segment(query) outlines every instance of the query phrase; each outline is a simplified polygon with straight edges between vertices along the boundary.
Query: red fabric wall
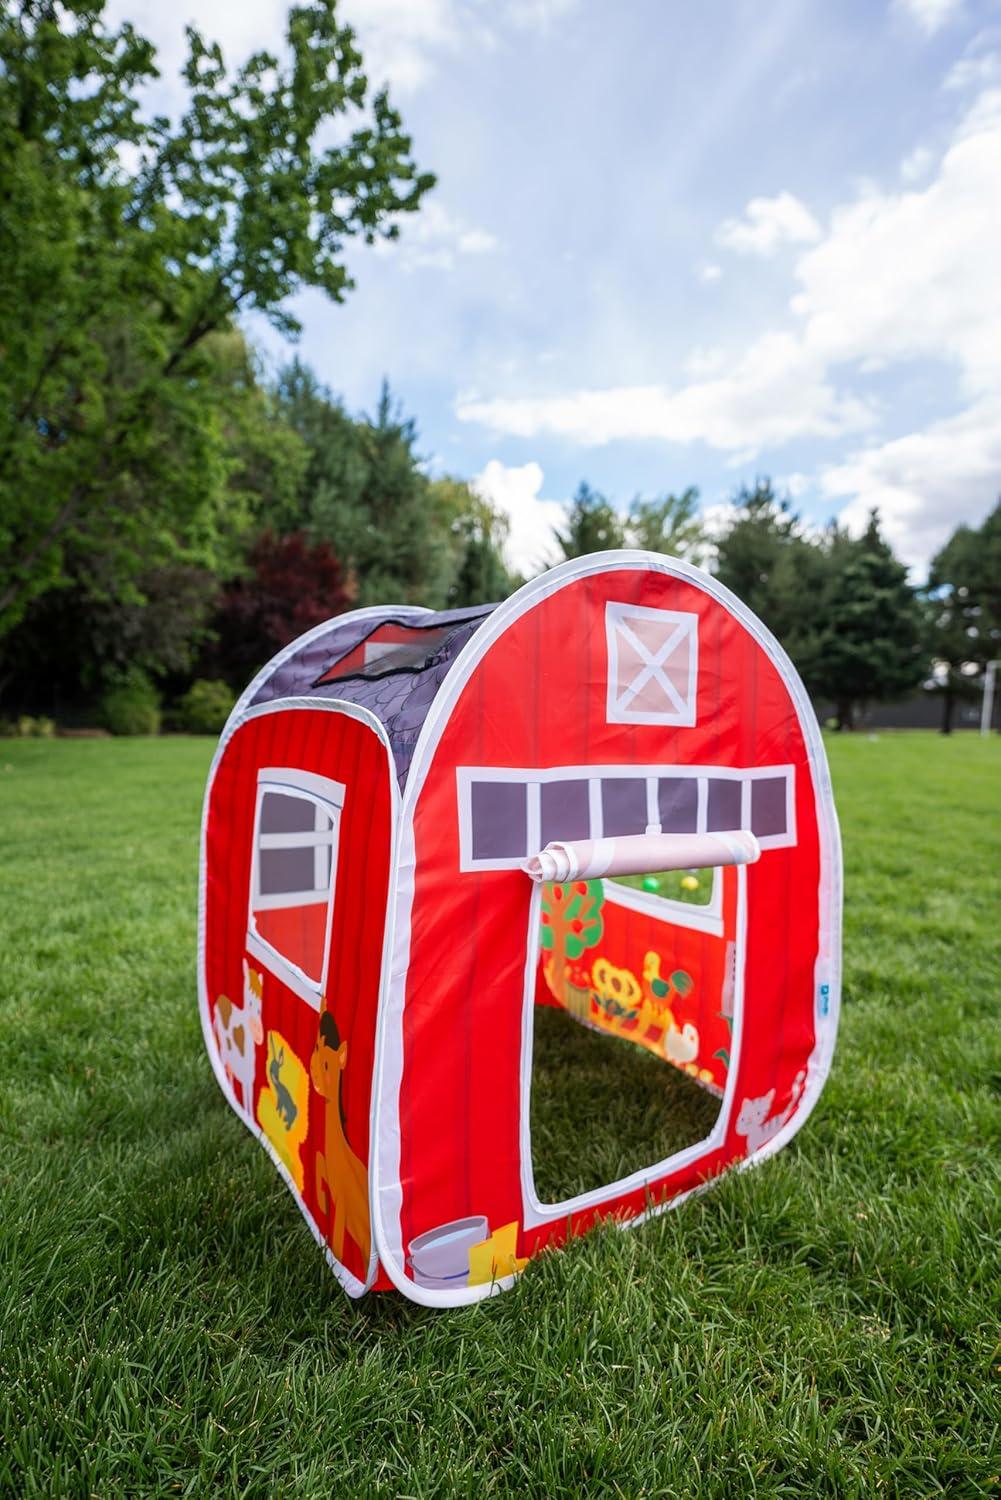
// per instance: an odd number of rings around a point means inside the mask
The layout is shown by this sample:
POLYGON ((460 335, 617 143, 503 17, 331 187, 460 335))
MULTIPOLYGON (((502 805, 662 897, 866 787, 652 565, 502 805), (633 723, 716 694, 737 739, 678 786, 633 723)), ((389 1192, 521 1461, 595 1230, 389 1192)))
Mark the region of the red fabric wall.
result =
MULTIPOLYGON (((573 582, 514 622, 487 654, 463 690, 444 732, 415 810, 416 876, 401 1099, 404 1247, 416 1234, 468 1214, 487 1214, 491 1229, 524 1216, 519 1166, 520 1065, 525 958, 531 886, 517 871, 460 873, 455 766, 551 767, 564 765, 697 764, 743 767, 792 763, 796 768, 797 845, 768 852, 747 874, 748 908, 744 1034, 730 1134, 724 1149, 676 1173, 662 1186, 673 1196, 746 1152, 746 1140, 733 1132, 741 1099, 776 1089, 775 1110, 783 1107, 814 1046, 814 967, 818 944, 819 846, 812 780, 794 706, 778 673, 741 623, 694 585, 658 573, 626 569, 573 582), (697 722, 693 728, 607 723, 605 605, 607 600, 696 613, 699 618, 697 722)), ((528 1254, 568 1232, 565 1221, 519 1234, 519 1254, 528 1254)), ((601 1210, 638 1212, 645 1206, 642 1191, 601 1210)), ((595 1215, 575 1215, 573 1231, 583 1231, 595 1215)))
MULTIPOLYGON (((211 1013, 221 993, 242 1005, 257 770, 264 766, 297 768, 342 782, 346 788, 341 821, 326 1002, 349 1049, 341 1086, 347 1137, 356 1155, 367 1164, 375 1024, 379 991, 391 831, 391 799, 386 750, 374 731, 357 720, 335 711, 291 709, 255 716, 235 732, 217 769, 211 795, 207 834, 205 978, 211 1013)), ((281 1032, 308 1073, 320 1019, 315 1009, 288 988, 260 960, 250 958, 252 966, 263 973, 263 1027, 281 1032)), ((300 1150, 304 1173, 303 1204, 325 1234, 329 1225, 315 1198, 315 1160, 324 1147, 325 1101, 309 1083, 308 1132, 300 1150)), ((345 1242, 344 1265, 361 1281, 368 1270, 350 1236, 345 1242)), ((258 1048, 253 1117, 267 1079, 267 1045, 258 1048)))

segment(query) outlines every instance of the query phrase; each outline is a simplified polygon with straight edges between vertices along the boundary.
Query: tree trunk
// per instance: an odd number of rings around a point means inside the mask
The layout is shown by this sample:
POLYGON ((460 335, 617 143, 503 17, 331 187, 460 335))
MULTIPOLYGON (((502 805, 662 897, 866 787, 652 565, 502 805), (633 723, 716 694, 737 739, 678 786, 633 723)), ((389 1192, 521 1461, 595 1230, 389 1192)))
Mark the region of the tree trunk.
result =
POLYGON ((946 685, 943 695, 943 713, 941 727, 941 733, 948 736, 952 731, 952 727, 955 697, 953 686, 950 680, 946 685))
POLYGON ((847 699, 838 701, 837 708, 837 727, 839 732, 851 731, 854 727, 854 706, 851 700, 847 699))

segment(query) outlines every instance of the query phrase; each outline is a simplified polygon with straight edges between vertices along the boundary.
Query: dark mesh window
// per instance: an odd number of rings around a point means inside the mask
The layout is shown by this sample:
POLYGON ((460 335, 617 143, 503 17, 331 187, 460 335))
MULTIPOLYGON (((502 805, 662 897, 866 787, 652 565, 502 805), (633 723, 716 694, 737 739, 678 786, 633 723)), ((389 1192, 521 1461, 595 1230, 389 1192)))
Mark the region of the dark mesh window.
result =
POLYGON ((312 892, 316 887, 316 870, 314 847, 261 849, 259 853, 259 882, 261 895, 312 892))
POLYGON ((602 800, 602 829, 604 837, 617 837, 644 833, 648 824, 646 780, 635 778, 609 778, 601 782, 602 800))
POLYGON ((661 825, 663 833, 697 833, 698 791, 697 782, 694 777, 661 778, 658 784, 658 806, 661 825))
POLYGON ((741 783, 733 780, 709 779, 708 784, 707 821, 707 831, 735 830, 741 828, 741 783))
POLYGON ((552 841, 584 839, 590 837, 589 790, 588 783, 583 780, 541 783, 540 793, 541 805, 541 847, 552 841))
POLYGON ((757 778, 751 782, 751 828, 755 835, 761 837, 785 834, 787 830, 786 809, 787 787, 785 777, 757 778))
POLYGON ((316 825, 317 808, 314 802, 301 797, 266 791, 262 799, 259 831, 263 834, 313 831, 316 825))
POLYGON ((503 782, 473 782, 471 790, 472 854, 475 859, 525 858, 527 853, 527 789, 524 784, 503 782))

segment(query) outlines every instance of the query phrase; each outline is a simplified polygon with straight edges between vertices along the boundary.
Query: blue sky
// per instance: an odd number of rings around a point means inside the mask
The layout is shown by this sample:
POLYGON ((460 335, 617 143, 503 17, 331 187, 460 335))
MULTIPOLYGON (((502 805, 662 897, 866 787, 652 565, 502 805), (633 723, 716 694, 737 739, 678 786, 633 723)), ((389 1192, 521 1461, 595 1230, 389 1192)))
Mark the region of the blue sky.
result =
MULTIPOLYGON (((384 373, 416 422, 432 468, 472 478, 511 516, 511 559, 526 568, 542 560, 552 522, 582 477, 624 506, 632 496, 697 485, 711 519, 737 483, 770 473, 813 521, 837 515, 857 529, 872 504, 916 576, 959 521, 980 522, 1001 492, 1001 3, 997 0, 723 0, 491 0, 344 0, 375 76, 387 78, 414 138, 418 161, 438 174, 438 187, 396 245, 352 252, 357 288, 341 308, 307 293, 294 306, 304 326, 299 352, 353 409, 373 409, 384 373)), ((161 48, 168 104, 187 18, 222 42, 231 60, 281 40, 280 0, 190 0, 170 14, 159 0, 113 0, 108 14, 133 19, 161 48)), ((258 324, 251 330, 274 362, 287 354, 276 337, 258 324)))

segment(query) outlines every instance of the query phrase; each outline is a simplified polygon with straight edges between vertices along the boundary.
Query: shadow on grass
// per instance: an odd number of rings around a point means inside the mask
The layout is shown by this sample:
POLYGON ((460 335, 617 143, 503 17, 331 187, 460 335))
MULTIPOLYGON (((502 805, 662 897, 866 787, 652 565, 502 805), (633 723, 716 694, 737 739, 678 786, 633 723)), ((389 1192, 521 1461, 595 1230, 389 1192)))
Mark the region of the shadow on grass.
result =
POLYGON ((624 1176, 657 1163, 708 1135, 717 1117, 721 1101, 676 1068, 634 1043, 589 1029, 554 1007, 535 1007, 531 1105, 532 1156, 536 1190, 541 1201, 555 1203, 613 1182, 624 1176))

